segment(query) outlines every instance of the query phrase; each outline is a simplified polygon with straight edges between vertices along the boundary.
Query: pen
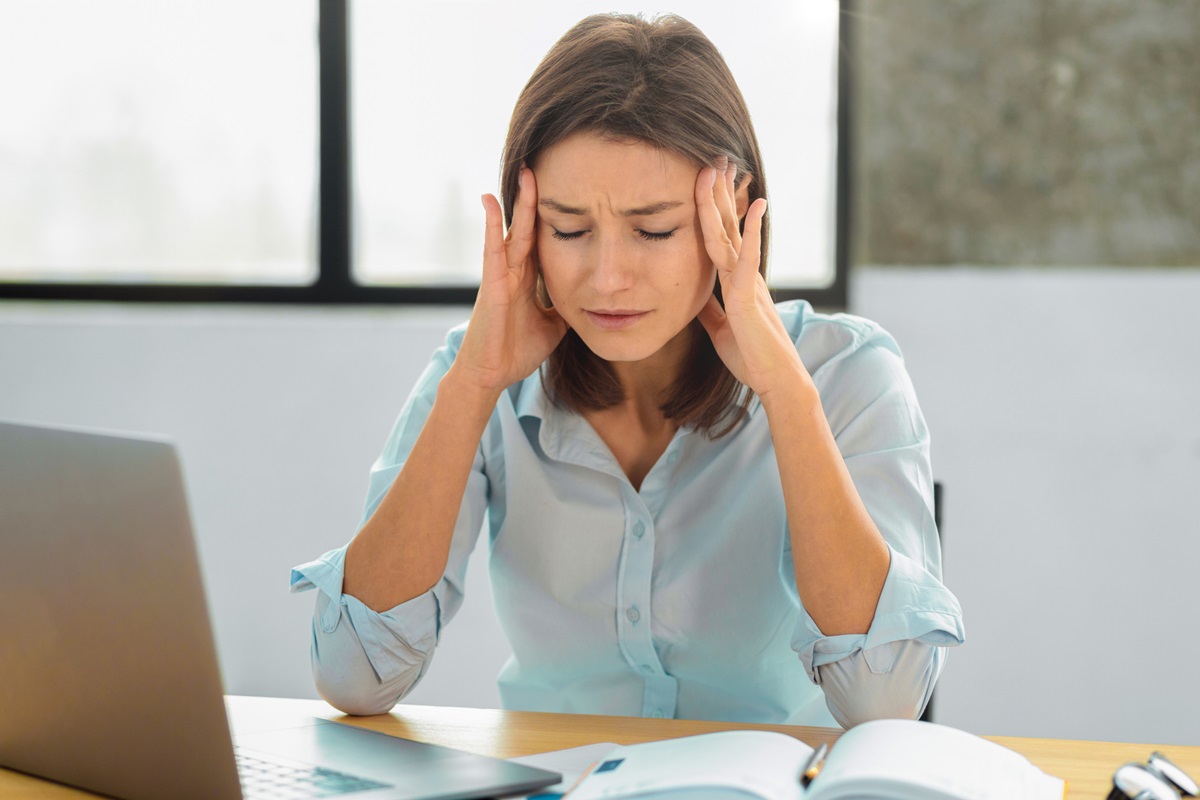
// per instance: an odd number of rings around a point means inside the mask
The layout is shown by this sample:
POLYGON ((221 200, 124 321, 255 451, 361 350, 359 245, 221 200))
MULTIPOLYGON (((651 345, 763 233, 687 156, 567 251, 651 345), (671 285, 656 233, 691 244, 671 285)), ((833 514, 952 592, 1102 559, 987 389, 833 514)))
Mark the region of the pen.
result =
POLYGON ((805 764, 799 776, 799 781, 802 787, 807 788, 820 772, 826 757, 829 747, 825 744, 821 744, 811 755, 805 764))

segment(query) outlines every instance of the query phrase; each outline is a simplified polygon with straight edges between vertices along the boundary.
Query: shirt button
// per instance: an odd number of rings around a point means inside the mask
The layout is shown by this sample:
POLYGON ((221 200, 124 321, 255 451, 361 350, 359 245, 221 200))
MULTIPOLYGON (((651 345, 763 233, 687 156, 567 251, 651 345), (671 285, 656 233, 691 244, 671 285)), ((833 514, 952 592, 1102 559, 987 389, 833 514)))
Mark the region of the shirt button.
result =
POLYGON ((679 458, 679 452, 672 452, 668 457, 668 463, 673 464, 677 462, 679 458))
POLYGON ((648 664, 644 664, 639 668, 645 673, 650 674, 654 672, 654 668, 648 664))
POLYGON ((664 714, 662 710, 656 709, 650 714, 654 718, 660 718, 658 719, 664 718, 664 714))
POLYGON ((641 539, 645 532, 645 526, 643 522, 639 520, 634 524, 632 531, 635 537, 641 539))
POLYGON ((626 617, 633 623, 637 623, 640 618, 640 613, 636 607, 631 607, 627 612, 626 617))

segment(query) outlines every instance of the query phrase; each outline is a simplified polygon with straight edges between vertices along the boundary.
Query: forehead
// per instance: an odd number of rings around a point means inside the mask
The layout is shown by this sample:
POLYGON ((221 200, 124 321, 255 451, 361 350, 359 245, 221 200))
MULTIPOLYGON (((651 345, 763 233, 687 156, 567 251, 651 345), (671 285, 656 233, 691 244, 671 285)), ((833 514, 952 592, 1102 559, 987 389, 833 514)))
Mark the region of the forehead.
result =
POLYGON ((690 198, 699 168, 677 153, 659 148, 642 141, 615 140, 590 132, 578 132, 567 137, 543 151, 538 157, 534 169, 538 184, 539 195, 548 195, 563 201, 596 192, 627 199, 647 200, 686 199, 674 196, 682 193, 690 198))

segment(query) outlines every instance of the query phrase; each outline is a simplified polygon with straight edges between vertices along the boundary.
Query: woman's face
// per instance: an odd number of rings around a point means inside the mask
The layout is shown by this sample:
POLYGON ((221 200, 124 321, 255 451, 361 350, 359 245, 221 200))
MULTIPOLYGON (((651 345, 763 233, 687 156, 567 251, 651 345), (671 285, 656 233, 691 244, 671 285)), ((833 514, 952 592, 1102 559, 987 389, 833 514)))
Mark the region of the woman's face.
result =
POLYGON ((576 133, 540 153, 534 170, 538 196, 537 249, 546 289, 557 311, 593 352, 609 362, 634 362, 653 356, 684 332, 713 292, 715 269, 705 249, 694 197, 699 169, 682 157, 641 142, 615 142, 590 133, 576 133))

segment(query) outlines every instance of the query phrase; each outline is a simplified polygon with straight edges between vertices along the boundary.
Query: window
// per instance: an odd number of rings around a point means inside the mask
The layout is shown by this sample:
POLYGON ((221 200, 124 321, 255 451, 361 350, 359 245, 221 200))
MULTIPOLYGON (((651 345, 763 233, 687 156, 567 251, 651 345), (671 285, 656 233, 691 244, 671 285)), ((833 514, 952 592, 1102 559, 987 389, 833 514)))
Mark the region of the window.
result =
MULTIPOLYGON (((0 96, 14 98, 18 123, 0 128, 0 297, 325 302, 472 302, 479 268, 483 219, 478 196, 496 189, 504 132, 518 92, 542 55, 563 31, 595 8, 575 1, 524 0, 520 15, 498 0, 440 0, 436 2, 254 0, 182 6, 134 0, 49 0, 0 12, 0 96)), ((833 0, 800 3, 754 0, 734 14, 712 0, 682 0, 670 8, 697 23, 724 53, 750 104, 771 177, 773 219, 771 281, 779 297, 803 296, 828 306, 845 303, 844 192, 839 191, 838 131, 846 130, 838 102, 838 4, 833 0)))
POLYGON ((312 283, 316 274, 315 246, 317 114, 316 4, 287 0, 219 1, 181 4, 136 0, 43 0, 37 3, 6 4, 0 14, 0 95, 7 105, 0 141, 0 280, 51 284, 228 284, 299 285, 312 283))

